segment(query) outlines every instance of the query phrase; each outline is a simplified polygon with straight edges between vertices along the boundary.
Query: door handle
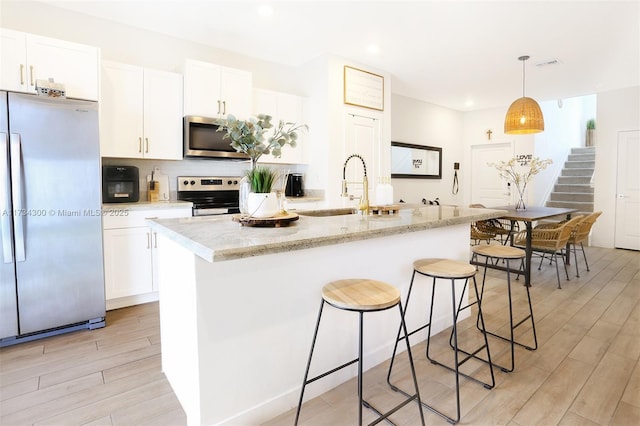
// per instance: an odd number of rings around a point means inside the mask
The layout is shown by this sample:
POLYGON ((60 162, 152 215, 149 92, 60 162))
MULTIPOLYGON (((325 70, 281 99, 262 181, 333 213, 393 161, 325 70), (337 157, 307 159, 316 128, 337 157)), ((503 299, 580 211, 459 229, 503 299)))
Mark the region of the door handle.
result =
POLYGON ((9 191, 9 175, 8 138, 8 133, 0 133, 0 166, 2 169, 0 175, 0 197, 2 210, 0 220, 0 229, 2 241, 3 263, 13 263, 11 216, 11 199, 9 191))
POLYGON ((24 81, 24 64, 20 64, 20 84, 21 86, 25 84, 24 81))
POLYGON ((15 253, 15 259, 18 263, 26 260, 24 234, 24 209, 22 191, 22 171, 21 142, 20 135, 12 132, 10 136, 11 170, 12 195, 14 211, 17 213, 14 216, 15 253))
POLYGON ((218 109, 217 114, 221 114, 221 101, 219 100, 217 101, 218 105, 218 109))
POLYGON ((222 101, 223 109, 223 110, 222 114, 225 115, 226 115, 226 101, 222 101))
POLYGON ((142 139, 141 137, 137 138, 139 139, 139 153, 142 153, 142 139))
POLYGON ((32 64, 30 67, 30 85, 33 86, 35 85, 34 80, 34 68, 32 64))
POLYGON ((149 140, 146 136, 145 141, 145 147, 146 145, 145 153, 149 153, 149 140))

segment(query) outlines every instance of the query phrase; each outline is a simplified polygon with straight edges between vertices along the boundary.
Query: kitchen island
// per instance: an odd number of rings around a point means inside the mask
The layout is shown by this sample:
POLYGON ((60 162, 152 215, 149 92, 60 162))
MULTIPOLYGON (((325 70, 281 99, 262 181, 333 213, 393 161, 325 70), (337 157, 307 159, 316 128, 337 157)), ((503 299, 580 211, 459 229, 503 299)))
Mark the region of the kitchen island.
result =
MULTIPOLYGON (((296 406, 321 296, 321 288, 329 281, 351 277, 363 277, 385 281, 398 287, 405 299, 414 260, 423 257, 445 257, 465 261, 469 260, 469 222, 501 216, 505 211, 444 206, 405 208, 392 215, 352 215, 321 217, 302 216, 288 227, 274 228, 244 227, 233 221, 229 215, 221 216, 150 220, 149 224, 158 234, 162 355, 163 370, 186 413, 189 424, 258 424, 296 406)), ((327 308, 323 318, 311 372, 321 372, 354 358, 357 352, 357 314, 327 308)), ((368 315, 365 321, 365 370, 390 357, 399 322, 396 310, 390 310, 368 315)), ((354 365, 309 386, 305 396, 306 401, 357 375, 354 365)), ((410 327, 422 323, 429 298, 427 286, 417 285, 406 317, 410 327)), ((434 306, 433 332, 437 332, 451 325, 450 303, 434 306)), ((445 294, 437 300, 450 301, 449 286, 444 286, 445 294)), ((426 333, 412 338, 413 345, 425 338, 426 333)))

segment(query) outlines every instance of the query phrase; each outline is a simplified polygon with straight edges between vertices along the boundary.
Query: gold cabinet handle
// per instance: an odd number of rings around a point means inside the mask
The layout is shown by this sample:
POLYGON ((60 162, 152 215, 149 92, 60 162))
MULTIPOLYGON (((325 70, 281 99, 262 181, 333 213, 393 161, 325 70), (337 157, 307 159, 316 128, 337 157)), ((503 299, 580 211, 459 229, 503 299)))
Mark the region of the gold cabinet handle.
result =
POLYGON ((221 101, 219 100, 217 101, 218 105, 218 109, 217 113, 220 114, 221 112, 221 101))
POLYGON ((149 139, 147 138, 145 138, 146 148, 145 153, 149 153, 149 139))
POLYGON ((151 247, 151 233, 149 232, 145 233, 147 234, 147 249, 150 249, 151 247))
POLYGON ((223 101, 222 103, 223 107, 223 111, 222 114, 225 115, 226 115, 226 101, 223 101))
POLYGON ((34 68, 31 64, 30 69, 30 85, 33 86, 35 85, 34 80, 34 68))
POLYGON ((142 153, 142 139, 141 137, 137 138, 139 139, 139 153, 142 153))
POLYGON ((156 250, 158 246, 157 245, 157 232, 152 233, 154 234, 154 248, 156 248, 156 250))
POLYGON ((24 64, 20 64, 20 85, 24 85, 24 64))

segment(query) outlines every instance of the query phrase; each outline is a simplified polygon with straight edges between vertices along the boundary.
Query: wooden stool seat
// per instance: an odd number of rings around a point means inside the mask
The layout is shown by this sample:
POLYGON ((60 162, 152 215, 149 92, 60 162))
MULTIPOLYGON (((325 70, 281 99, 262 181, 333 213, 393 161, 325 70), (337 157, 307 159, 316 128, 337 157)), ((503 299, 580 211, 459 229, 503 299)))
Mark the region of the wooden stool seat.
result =
POLYGON ((397 305, 400 301, 400 293, 397 288, 384 282, 367 279, 345 279, 331 282, 323 287, 322 292, 322 296, 325 301, 337 308, 351 310, 364 311, 383 310, 397 305))
POLYGON ((475 267, 467 263, 448 259, 431 258, 415 260, 413 264, 414 270, 422 274, 437 278, 445 278, 452 279, 469 278, 475 275, 476 271, 475 267))
POLYGON ((525 258, 526 254, 524 250, 514 247, 510 246, 496 245, 488 245, 480 246, 481 245, 472 247, 473 253, 487 257, 499 258, 506 259, 520 259, 525 258))

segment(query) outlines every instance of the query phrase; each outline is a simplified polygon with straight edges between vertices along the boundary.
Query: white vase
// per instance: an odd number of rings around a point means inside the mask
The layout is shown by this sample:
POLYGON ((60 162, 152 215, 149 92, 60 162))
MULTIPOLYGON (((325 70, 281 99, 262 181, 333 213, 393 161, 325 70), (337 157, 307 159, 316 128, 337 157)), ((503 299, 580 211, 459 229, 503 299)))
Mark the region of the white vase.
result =
POLYGON ((247 203, 247 212, 250 216, 258 218, 267 218, 276 216, 279 212, 279 208, 277 196, 276 192, 264 193, 254 193, 252 192, 248 194, 247 203))

